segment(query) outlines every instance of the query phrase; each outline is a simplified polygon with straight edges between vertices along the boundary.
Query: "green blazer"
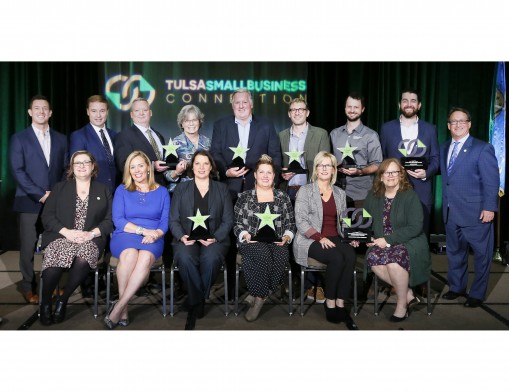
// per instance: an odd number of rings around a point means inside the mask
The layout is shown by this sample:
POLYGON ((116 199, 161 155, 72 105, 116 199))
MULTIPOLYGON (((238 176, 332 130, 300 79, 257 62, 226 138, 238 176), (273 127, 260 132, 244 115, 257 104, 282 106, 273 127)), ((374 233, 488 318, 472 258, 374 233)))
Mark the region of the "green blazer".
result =
MULTIPOLYGON (((428 243, 425 235, 423 232, 423 213, 422 206, 418 197, 414 190, 410 190, 403 192, 398 192, 392 204, 390 216, 393 234, 385 236, 383 234, 383 221, 382 221, 384 202, 384 197, 376 197, 371 190, 365 200, 364 208, 371 214, 373 221, 373 229, 375 238, 385 237, 386 242, 392 245, 404 244, 409 252, 410 265, 409 286, 415 286, 424 282, 429 279, 431 267, 431 258, 428 243)), ((367 254, 371 249, 369 247, 367 254)))
MULTIPOLYGON (((304 148, 304 158, 308 170, 307 177, 307 181, 309 184, 313 169, 313 164, 315 156, 321 151, 325 151, 330 152, 330 142, 328 133, 324 129, 312 126, 311 124, 308 124, 308 130, 305 141, 304 148)), ((279 137, 281 146, 283 167, 288 167, 289 163, 289 156, 283 153, 289 151, 290 135, 290 128, 287 128, 279 133, 279 137)), ((281 180, 279 187, 281 190, 286 191, 288 183, 287 181, 281 180)))

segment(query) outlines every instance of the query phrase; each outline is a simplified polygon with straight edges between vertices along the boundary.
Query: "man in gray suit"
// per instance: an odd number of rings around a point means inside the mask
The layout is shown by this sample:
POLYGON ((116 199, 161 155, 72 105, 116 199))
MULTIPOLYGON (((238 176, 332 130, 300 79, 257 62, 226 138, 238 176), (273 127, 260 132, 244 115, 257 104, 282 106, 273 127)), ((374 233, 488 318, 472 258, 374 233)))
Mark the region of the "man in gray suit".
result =
MULTIPOLYGON (((279 137, 282 151, 283 170, 281 176, 283 180, 280 183, 280 189, 286 190, 293 204, 295 203, 296 194, 300 187, 308 183, 313 172, 313 162, 316 155, 321 151, 325 151, 330 152, 330 144, 328 134, 324 129, 313 126, 306 121, 310 113, 307 102, 301 98, 295 98, 290 103, 288 111, 288 115, 292 123, 291 127, 284 130, 279 133, 279 137), (309 172, 297 174, 288 169, 290 161, 296 158, 301 166, 309 172)), ((320 283, 321 279, 319 273, 307 273, 305 285, 307 298, 314 299, 319 303, 325 302, 325 295, 320 283)))

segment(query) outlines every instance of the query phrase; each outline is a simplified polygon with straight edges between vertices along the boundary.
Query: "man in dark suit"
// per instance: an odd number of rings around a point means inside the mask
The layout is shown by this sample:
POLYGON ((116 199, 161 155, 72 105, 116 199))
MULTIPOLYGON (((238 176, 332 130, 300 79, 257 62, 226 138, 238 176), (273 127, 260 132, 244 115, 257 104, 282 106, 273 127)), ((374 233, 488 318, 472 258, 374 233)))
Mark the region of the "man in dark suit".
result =
POLYGON ((492 145, 470 136, 471 120, 469 112, 462 108, 454 108, 449 112, 448 125, 453 140, 440 145, 440 164, 442 179, 443 203, 443 215, 446 231, 446 249, 448 260, 448 279, 449 291, 441 297, 451 301, 467 294, 469 246, 474 251, 474 278, 464 307, 479 307, 485 298, 494 246, 494 234, 493 221, 497 206, 499 183, 498 163, 492 145))
POLYGON ((408 156, 421 155, 427 159, 428 165, 427 169, 406 170, 409 178, 422 204, 424 213, 423 228, 424 233, 429 237, 429 229, 433 200, 433 178, 439 170, 439 150, 436 126, 422 120, 418 116, 421 105, 419 94, 415 89, 403 89, 399 106, 401 114, 399 118, 383 124, 380 131, 380 142, 384 159, 391 158, 399 159, 404 156, 400 149, 406 150, 408 156), (425 150, 418 146, 417 139, 425 145, 425 150))
POLYGON ((70 155, 77 151, 85 150, 91 153, 95 158, 99 167, 99 171, 96 180, 106 185, 113 195, 117 182, 117 173, 114 158, 113 144, 116 136, 115 132, 106 127, 109 105, 107 100, 103 96, 97 95, 93 95, 87 99, 87 112, 90 122, 82 128, 71 133, 69 151, 70 155))
MULTIPOLYGON (((87 99, 87 105, 86 109, 90 122, 82 128, 71 133, 70 138, 70 155, 81 150, 85 150, 91 153, 94 157, 98 166, 99 171, 95 180, 102 183, 107 186, 112 195, 121 179, 117 178, 117 172, 114 157, 113 143, 117 134, 106 126, 109 107, 108 101, 102 95, 93 95, 87 99)), ((93 275, 89 274, 88 278, 81 286, 81 292, 84 297, 92 297, 94 293, 93 290, 93 275)), ((106 248, 105 261, 109 260, 109 237, 106 243, 106 248)), ((101 269, 101 278, 100 282, 103 283, 104 269, 107 263, 103 263, 101 269)))
POLYGON ((155 179, 160 185, 166 186, 166 181, 163 174, 168 168, 164 159, 163 145, 165 145, 164 137, 161 134, 150 127, 150 121, 152 114, 148 101, 144 98, 136 98, 132 104, 130 114, 134 124, 130 127, 125 129, 117 135, 114 142, 115 158, 118 170, 123 174, 126 158, 135 150, 143 151, 147 155, 154 165, 155 179))
POLYGON ((277 170, 281 169, 281 152, 279 139, 272 122, 266 119, 252 115, 253 101, 251 93, 245 89, 239 89, 234 92, 232 99, 232 106, 234 115, 217 120, 214 124, 210 151, 218 168, 221 179, 227 183, 233 200, 235 203, 238 193, 254 188, 254 180, 253 169, 257 161, 262 154, 266 154, 271 157, 277 170), (240 146, 247 150, 244 161, 246 167, 227 167, 231 164, 235 153, 230 149, 240 146))
POLYGON ((67 138, 49 127, 49 120, 52 114, 51 106, 48 99, 41 95, 36 95, 31 99, 28 112, 32 120, 31 126, 20 132, 16 133, 11 137, 9 155, 12 173, 17 185, 14 201, 13 210, 19 213, 20 243, 20 258, 19 263, 22 276, 21 289, 27 302, 37 304, 39 299, 36 290, 35 276, 33 267, 34 255, 38 234, 43 231, 40 222, 40 214, 53 186, 63 179, 68 160, 68 149, 67 138))

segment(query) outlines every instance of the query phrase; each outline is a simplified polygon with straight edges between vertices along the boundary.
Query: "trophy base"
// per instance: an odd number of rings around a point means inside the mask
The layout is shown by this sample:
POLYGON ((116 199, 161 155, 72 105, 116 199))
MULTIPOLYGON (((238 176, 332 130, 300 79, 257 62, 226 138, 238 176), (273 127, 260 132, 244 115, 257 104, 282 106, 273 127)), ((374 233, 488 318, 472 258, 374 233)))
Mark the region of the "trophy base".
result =
POLYGON ((344 233, 344 236, 342 240, 342 242, 348 242, 357 241, 361 243, 367 243, 372 241, 373 232, 371 231, 365 231, 356 229, 348 230, 350 229, 345 229, 343 235, 344 233))
POLYGON ((288 167, 290 168, 284 168, 282 169, 282 173, 290 172, 296 174, 307 174, 309 171, 307 169, 299 168, 292 168, 288 167))
POLYGON ((424 157, 401 157, 400 160, 401 164, 404 168, 406 170, 424 169, 425 171, 428 167, 428 163, 426 158, 424 157))

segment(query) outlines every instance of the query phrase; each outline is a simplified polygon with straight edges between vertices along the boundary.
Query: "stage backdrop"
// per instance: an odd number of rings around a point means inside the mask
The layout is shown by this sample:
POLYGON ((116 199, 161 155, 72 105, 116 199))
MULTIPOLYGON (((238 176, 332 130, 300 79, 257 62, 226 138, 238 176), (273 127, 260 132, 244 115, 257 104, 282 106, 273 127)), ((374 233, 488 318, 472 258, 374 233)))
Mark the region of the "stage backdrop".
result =
POLYGON ((289 102, 296 97, 307 98, 307 63, 223 63, 215 62, 181 63, 158 62, 154 63, 104 63, 104 94, 110 100, 109 126, 117 132, 131 124, 129 110, 134 99, 141 96, 149 101, 153 114, 151 125, 167 139, 182 133, 177 124, 177 116, 182 107, 189 104, 197 105, 206 116, 201 132, 205 135, 211 137, 213 124, 218 118, 232 114, 231 102, 232 92, 239 88, 246 88, 252 92, 254 104, 253 114, 270 118, 278 131, 290 126, 287 110, 289 102))

